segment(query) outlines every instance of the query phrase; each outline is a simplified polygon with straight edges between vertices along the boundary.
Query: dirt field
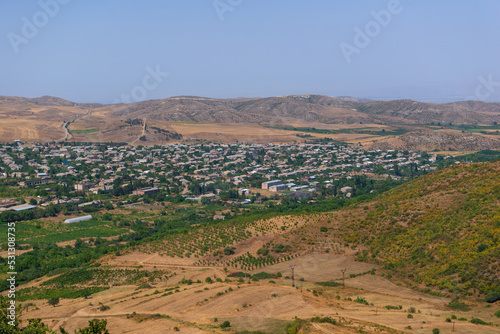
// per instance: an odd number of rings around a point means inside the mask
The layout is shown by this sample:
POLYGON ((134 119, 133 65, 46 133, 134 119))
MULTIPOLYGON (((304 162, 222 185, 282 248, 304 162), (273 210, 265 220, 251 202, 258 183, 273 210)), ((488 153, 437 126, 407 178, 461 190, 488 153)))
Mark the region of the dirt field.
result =
MULTIPOLYGON (((342 278, 342 274, 341 270, 345 269, 345 276, 348 278, 350 274, 358 274, 366 272, 378 266, 354 261, 351 257, 333 254, 328 254, 314 253, 305 255, 296 259, 292 259, 286 263, 281 263, 264 268, 266 272, 274 273, 281 272, 284 277, 286 275, 291 276, 291 266, 294 266, 294 271, 297 281, 302 278, 310 282, 337 280, 342 278)), ((259 270, 255 270, 255 272, 259 272, 259 270)))
POLYGON ((0 141, 6 142, 13 141, 17 139, 30 142, 46 142, 54 140, 59 140, 65 137, 64 131, 62 128, 62 122, 41 121, 35 121, 24 119, 9 118, 5 119, 1 119, 0 134, 0 141))
POLYGON ((500 333, 500 320, 491 316, 496 309, 477 304, 470 312, 454 311, 446 307, 449 299, 423 294, 398 286, 377 274, 366 274, 345 280, 346 287, 323 287, 313 283, 317 281, 338 279, 342 277, 339 268, 348 268, 347 273, 359 274, 371 269, 373 265, 354 261, 348 256, 329 254, 310 254, 257 271, 276 272, 281 271, 283 277, 272 280, 248 281, 239 282, 235 277, 225 282, 205 283, 205 277, 226 279, 225 273, 219 268, 191 266, 185 259, 174 259, 157 255, 135 252, 108 260, 105 265, 117 268, 140 268, 144 270, 161 269, 162 265, 177 274, 169 280, 153 284, 151 288, 139 289, 135 286, 117 286, 93 295, 88 299, 62 299, 57 307, 49 306, 45 300, 37 300, 23 315, 23 319, 39 317, 55 330, 61 326, 70 331, 84 326, 93 318, 107 318, 109 333, 174 333, 177 329, 182 333, 226 333, 218 326, 225 320, 231 323, 230 333, 244 330, 271 333, 283 333, 285 324, 296 318, 330 317, 338 322, 336 326, 326 323, 313 323, 302 329, 303 333, 370 333, 431 333, 433 328, 439 328, 442 333, 451 333, 453 324, 444 320, 453 314, 470 320, 473 316, 496 324, 492 326, 475 325, 467 321, 454 320, 456 333, 500 333), (291 286, 290 265, 295 265, 296 288, 291 286), (191 279, 194 283, 190 285, 178 283, 182 279, 191 279), (411 307, 416 308, 412 318, 407 318, 411 307), (368 305, 353 301, 359 297, 366 301, 368 305), (101 305, 109 306, 108 310, 100 311, 101 305), (386 305, 396 306, 396 309, 387 310, 386 305))

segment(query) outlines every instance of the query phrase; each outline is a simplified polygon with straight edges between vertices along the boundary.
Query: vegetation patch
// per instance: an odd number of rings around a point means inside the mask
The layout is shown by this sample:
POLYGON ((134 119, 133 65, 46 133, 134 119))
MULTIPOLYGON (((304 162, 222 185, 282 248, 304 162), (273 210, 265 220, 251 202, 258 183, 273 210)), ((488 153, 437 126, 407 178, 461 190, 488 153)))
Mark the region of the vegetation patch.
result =
POLYGON ((331 318, 332 317, 314 317, 310 319, 311 322, 324 323, 329 323, 333 325, 337 325, 337 321, 336 320, 331 318))
POLYGON ((478 318, 474 318, 469 321, 474 324, 485 325, 490 325, 491 323, 486 322, 478 318))
POLYGON ((304 320, 297 318, 292 322, 288 323, 285 327, 285 330, 287 334, 298 334, 299 332, 307 322, 304 320))
POLYGON ((70 130, 70 133, 92 133, 97 132, 100 130, 97 128, 92 128, 90 129, 82 129, 74 130, 70 130))
POLYGON ((466 304, 463 302, 457 301, 455 301, 450 303, 446 306, 448 307, 455 310, 465 311, 469 311, 470 309, 470 307, 466 304))
POLYGON ((323 282, 315 282, 316 285, 318 285, 330 287, 335 287, 342 286, 342 283, 337 282, 333 281, 327 281, 323 282))
POLYGON ((20 301, 39 299, 64 298, 71 299, 84 297, 85 298, 93 294, 109 289, 109 287, 94 287, 80 288, 80 289, 73 287, 45 288, 32 287, 28 288, 20 289, 16 294, 16 298, 20 301))
POLYGON ((500 300, 500 293, 498 292, 493 292, 489 294, 485 297, 486 302, 491 303, 493 303, 500 300))

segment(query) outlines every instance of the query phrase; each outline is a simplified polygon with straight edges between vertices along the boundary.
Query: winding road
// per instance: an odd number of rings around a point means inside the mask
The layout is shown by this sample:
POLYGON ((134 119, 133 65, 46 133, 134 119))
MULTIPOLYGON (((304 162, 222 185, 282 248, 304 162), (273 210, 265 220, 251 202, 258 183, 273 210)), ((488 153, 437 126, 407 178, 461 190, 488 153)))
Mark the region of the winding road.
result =
POLYGON ((73 137, 71 133, 68 128, 70 124, 89 116, 90 116, 93 110, 93 108, 90 108, 86 114, 82 116, 78 117, 72 121, 65 121, 61 126, 65 132, 65 137, 58 141, 62 141, 71 140, 73 137))

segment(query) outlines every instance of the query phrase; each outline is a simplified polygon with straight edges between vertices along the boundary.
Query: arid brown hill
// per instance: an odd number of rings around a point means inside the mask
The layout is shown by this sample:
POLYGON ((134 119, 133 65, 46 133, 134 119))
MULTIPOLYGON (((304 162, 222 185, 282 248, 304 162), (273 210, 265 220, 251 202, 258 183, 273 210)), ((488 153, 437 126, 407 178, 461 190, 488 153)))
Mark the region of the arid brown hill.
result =
POLYGON ((339 135, 330 139, 352 142, 362 141, 366 143, 379 140, 380 145, 405 148, 473 149, 499 148, 494 136, 498 136, 497 125, 500 121, 500 103, 486 103, 478 101, 463 101, 444 104, 424 103, 410 100, 376 101, 346 96, 334 97, 319 95, 291 95, 265 98, 240 98, 220 99, 190 96, 182 96, 124 104, 103 105, 92 103, 76 103, 50 96, 31 98, 0 96, 0 118, 5 126, 0 129, 0 141, 9 141, 17 139, 28 141, 74 140, 79 141, 121 141, 135 144, 141 136, 142 144, 159 144, 165 142, 165 138, 156 136, 151 126, 156 127, 156 134, 160 131, 178 132, 185 138, 192 138, 230 142, 239 141, 255 141, 256 133, 260 142, 304 140, 304 136, 298 139, 297 132, 289 131, 293 128, 307 127, 333 130, 359 128, 358 135, 339 135), (400 137, 391 136, 395 130, 407 132, 412 130, 419 131, 425 128, 450 127, 450 124, 458 126, 479 124, 483 126, 477 136, 466 136, 457 134, 466 127, 454 127, 455 133, 433 133, 431 137, 419 132, 400 137), (124 128, 126 120, 141 120, 145 127, 124 128), (381 128, 388 132, 374 135, 370 132, 381 128), (287 128, 272 132, 268 127, 287 128), (245 136, 235 127, 243 127, 245 136), (215 130, 214 125, 228 127, 215 130), (212 128, 202 128, 204 123, 212 128))
POLYGON ((479 148, 484 149, 491 149, 496 150, 500 149, 500 142, 499 140, 467 132, 463 132, 450 130, 417 130, 392 138, 374 142, 370 147, 373 149, 396 149, 409 150, 430 151, 434 150, 445 151, 473 151, 479 148))
POLYGON ((89 108, 101 106, 101 104, 95 103, 76 103, 62 99, 57 97, 49 96, 44 96, 36 98, 15 97, 5 96, 0 96, 0 107, 6 106, 17 105, 28 105, 51 106, 70 106, 89 107, 89 108))
POLYGON ((450 124, 492 124, 500 122, 500 103, 486 103, 478 101, 467 101, 442 104, 425 103, 409 100, 381 101, 374 101, 345 97, 336 98, 318 95, 294 95, 277 97, 242 99, 218 99, 182 96, 159 100, 152 100, 119 106, 113 113, 114 116, 131 118, 142 117, 171 121, 185 121, 207 123, 248 123, 273 124, 286 119, 299 119, 307 122, 334 123, 360 123, 415 124, 450 124))
POLYGON ((368 114, 374 117, 381 116, 390 116, 398 119, 397 122, 405 123, 436 124, 440 123, 445 124, 492 124, 500 121, 500 103, 486 103, 478 101, 465 101, 442 104, 425 103, 409 100, 396 100, 394 101, 377 101, 366 103, 358 103, 356 107, 357 110, 368 114))

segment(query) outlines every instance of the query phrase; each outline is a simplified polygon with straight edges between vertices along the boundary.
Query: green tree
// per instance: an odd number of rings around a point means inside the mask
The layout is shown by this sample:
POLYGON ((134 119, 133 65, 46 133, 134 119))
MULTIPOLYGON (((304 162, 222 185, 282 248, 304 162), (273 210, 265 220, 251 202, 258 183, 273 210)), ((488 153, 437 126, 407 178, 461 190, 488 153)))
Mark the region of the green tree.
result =
POLYGON ((33 334, 55 334, 55 332, 49 329, 49 327, 40 320, 42 319, 28 319, 28 326, 27 326, 20 331, 20 333, 33 334))
POLYGON ((18 325, 19 326, 18 316, 20 315, 20 310, 19 306, 11 306, 10 299, 0 294, 0 333, 19 333, 18 325), (9 307, 14 307, 14 311, 17 317, 13 319, 9 318, 10 312, 9 307))
POLYGON ((85 328, 80 329, 74 333, 79 334, 109 334, 109 332, 106 327, 107 325, 107 320, 105 319, 100 320, 96 319, 94 319, 89 321, 89 326, 85 328))
POLYGON ((54 307, 58 304, 59 304, 60 301, 58 297, 53 297, 55 298, 51 298, 48 300, 48 304, 54 306, 54 307))
POLYGON ((84 242, 80 239, 78 238, 75 243, 74 247, 77 248, 83 248, 85 246, 84 242))

